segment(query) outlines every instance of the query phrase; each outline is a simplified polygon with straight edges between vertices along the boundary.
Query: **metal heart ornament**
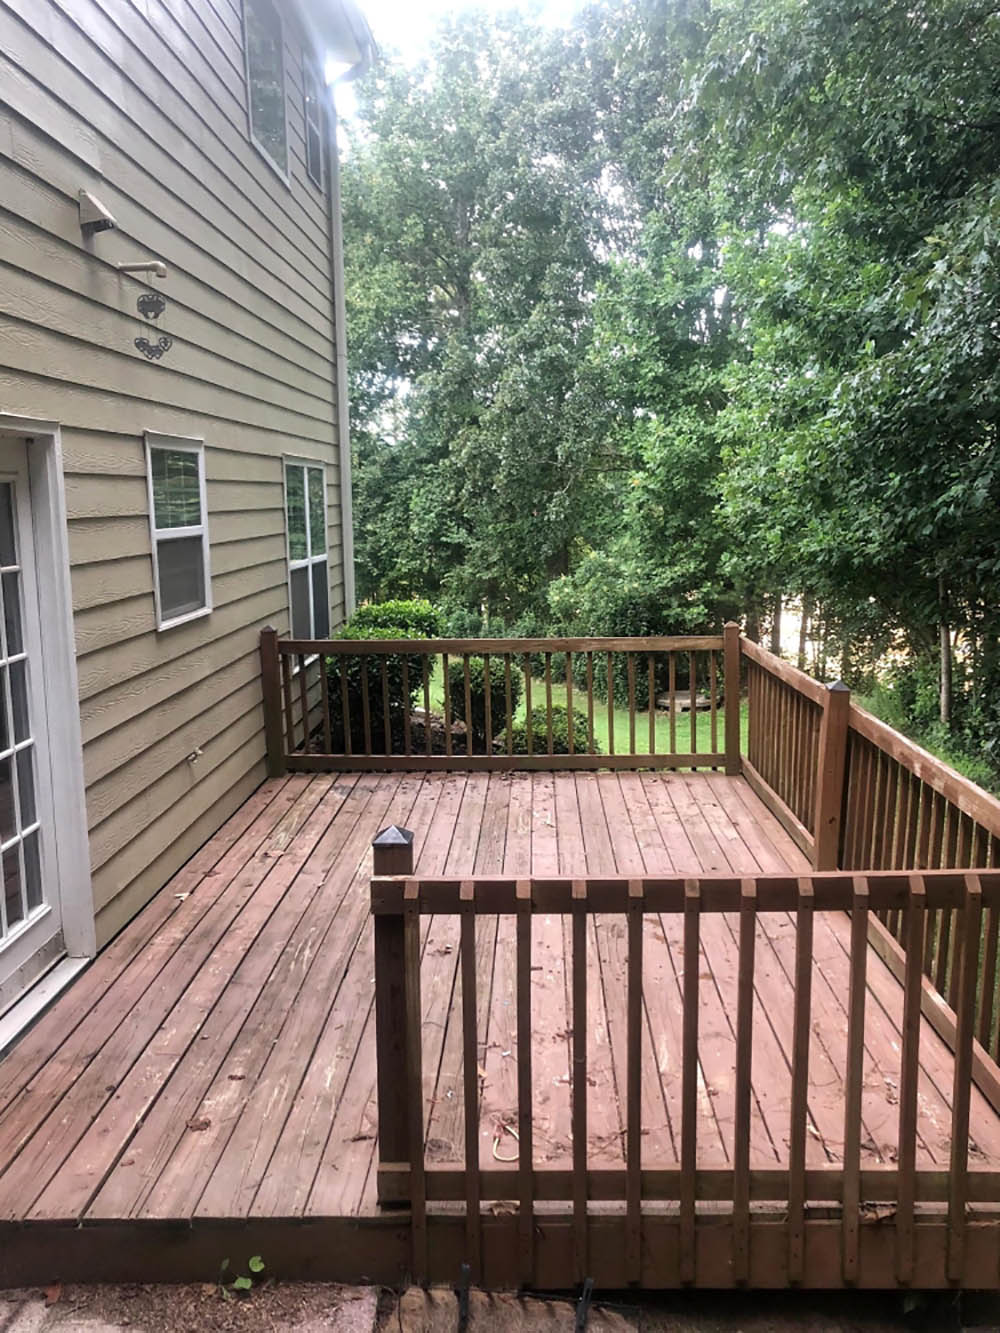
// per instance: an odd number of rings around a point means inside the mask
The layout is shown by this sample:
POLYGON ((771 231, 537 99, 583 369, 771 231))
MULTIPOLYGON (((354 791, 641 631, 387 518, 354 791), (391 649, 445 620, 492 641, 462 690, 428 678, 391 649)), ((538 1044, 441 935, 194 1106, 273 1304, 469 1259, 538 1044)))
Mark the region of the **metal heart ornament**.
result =
POLYGON ((157 320, 166 308, 166 302, 163 296, 155 292, 148 292, 140 295, 137 299, 136 305, 139 313, 147 320, 157 320))
POLYGON ((135 347, 148 359, 159 359, 172 347, 172 338, 164 334, 154 344, 142 336, 135 338, 135 347))

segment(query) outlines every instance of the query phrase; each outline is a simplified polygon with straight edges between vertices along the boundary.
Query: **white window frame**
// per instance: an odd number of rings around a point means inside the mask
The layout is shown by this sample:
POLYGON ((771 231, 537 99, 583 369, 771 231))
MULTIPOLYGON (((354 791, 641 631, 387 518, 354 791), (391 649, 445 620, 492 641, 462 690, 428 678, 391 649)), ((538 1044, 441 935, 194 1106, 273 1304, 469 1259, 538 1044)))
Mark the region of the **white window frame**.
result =
MULTIPOLYGON (((283 487, 286 535, 286 555, 288 598, 289 634, 293 634, 292 572, 304 568, 311 568, 316 564, 325 563, 327 574, 327 611, 328 621, 332 619, 329 606, 330 586, 329 559, 330 555, 329 536, 329 510, 327 465, 320 460, 291 457, 283 457, 283 487), (287 481, 289 468, 302 468, 305 491, 305 509, 307 557, 294 559, 291 555, 287 481), (325 548, 321 555, 312 555, 312 537, 309 510, 309 494, 306 473, 310 468, 320 470, 323 478, 323 501, 325 548)), ((310 597, 310 629, 309 638, 315 638, 315 613, 311 574, 309 581, 310 597)))
POLYGON ((324 146, 325 142, 323 105, 321 96, 324 85, 308 59, 303 59, 303 105, 304 127, 304 163, 307 176, 321 193, 325 193, 324 176, 324 146), (319 141, 318 157, 319 161, 318 175, 314 174, 309 165, 309 132, 311 123, 315 127, 319 141), (309 82, 314 86, 315 98, 316 118, 315 122, 310 122, 308 88, 309 82))
POLYGON ((146 472, 153 573, 154 596, 157 631, 165 631, 211 614, 213 608, 211 579, 204 440, 146 432, 145 439, 146 472), (197 455, 201 520, 200 524, 174 528, 157 529, 156 523, 152 471, 152 449, 192 453, 197 455), (161 609, 158 552, 159 542, 201 536, 205 601, 204 607, 165 620, 161 609))
POLYGON ((288 80, 285 53, 284 24, 278 4, 271 0, 279 26, 281 51, 282 103, 286 164, 283 169, 275 160, 268 148, 255 134, 253 120, 252 86, 246 5, 254 0, 242 0, 242 27, 245 75, 246 79, 246 103, 249 139, 258 152, 286 187, 291 188, 290 159, 291 149, 288 120, 288 80))

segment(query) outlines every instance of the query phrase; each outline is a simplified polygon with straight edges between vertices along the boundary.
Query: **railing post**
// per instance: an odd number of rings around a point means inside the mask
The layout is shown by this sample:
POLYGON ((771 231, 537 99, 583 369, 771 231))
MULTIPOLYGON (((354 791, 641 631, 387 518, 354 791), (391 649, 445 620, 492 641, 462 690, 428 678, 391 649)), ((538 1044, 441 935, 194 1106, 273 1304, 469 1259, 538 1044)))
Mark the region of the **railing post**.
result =
POLYGON ((741 674, 740 627, 736 622, 726 622, 724 630, 725 714, 725 774, 738 775, 743 771, 740 745, 740 678, 741 674))
POLYGON ((278 633, 272 626, 266 626, 260 633, 260 651, 266 754, 268 776, 273 778, 283 776, 286 770, 282 717, 280 666, 278 647, 278 633))
POLYGON ((840 680, 827 687, 820 727, 818 746, 813 865, 817 871, 838 869, 838 861, 843 798, 846 773, 847 739, 850 699, 850 690, 840 680))
MULTIPOLYGON (((407 1028, 404 915, 376 915, 374 922, 374 961, 379 1163, 399 1166, 410 1163, 409 1109, 410 1081, 407 1068, 407 1028)), ((413 833, 391 825, 380 831, 373 841, 373 872, 375 876, 413 874, 413 833)), ((405 1202, 395 1191, 391 1202, 405 1202)), ((422 1096, 419 1087, 411 1095, 422 1096)))

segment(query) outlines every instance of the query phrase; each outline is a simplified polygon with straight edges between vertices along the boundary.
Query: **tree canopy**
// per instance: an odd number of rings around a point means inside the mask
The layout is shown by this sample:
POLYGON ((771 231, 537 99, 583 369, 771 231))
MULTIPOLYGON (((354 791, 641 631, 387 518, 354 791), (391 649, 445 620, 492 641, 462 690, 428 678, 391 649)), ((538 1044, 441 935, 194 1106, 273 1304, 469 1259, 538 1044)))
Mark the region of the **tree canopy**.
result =
POLYGON ((734 613, 756 628, 784 598, 811 606, 829 654, 850 677, 904 662, 898 687, 914 717, 938 712, 945 659, 956 675, 947 723, 1000 762, 1000 466, 996 440, 1000 376, 1000 7, 977 0, 614 0, 582 11, 570 30, 546 30, 525 18, 463 15, 438 31, 429 59, 412 69, 387 57, 363 85, 343 171, 360 590, 370 596, 431 595, 466 629, 488 624, 572 632, 678 632, 712 626, 734 613))

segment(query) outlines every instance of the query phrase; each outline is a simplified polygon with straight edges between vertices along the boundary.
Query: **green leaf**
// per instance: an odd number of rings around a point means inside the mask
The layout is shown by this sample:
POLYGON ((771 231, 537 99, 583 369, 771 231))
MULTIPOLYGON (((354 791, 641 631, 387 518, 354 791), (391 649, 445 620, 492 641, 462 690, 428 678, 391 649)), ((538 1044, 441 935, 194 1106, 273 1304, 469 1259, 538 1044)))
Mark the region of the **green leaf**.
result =
POLYGON ((265 1269, 265 1264, 261 1257, 258 1255, 250 1258, 248 1264, 251 1273, 257 1274, 261 1272, 265 1269))
POLYGON ((250 1277, 242 1276, 238 1276, 232 1284, 233 1290, 240 1291, 251 1291, 254 1283, 250 1277))

